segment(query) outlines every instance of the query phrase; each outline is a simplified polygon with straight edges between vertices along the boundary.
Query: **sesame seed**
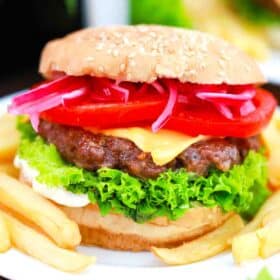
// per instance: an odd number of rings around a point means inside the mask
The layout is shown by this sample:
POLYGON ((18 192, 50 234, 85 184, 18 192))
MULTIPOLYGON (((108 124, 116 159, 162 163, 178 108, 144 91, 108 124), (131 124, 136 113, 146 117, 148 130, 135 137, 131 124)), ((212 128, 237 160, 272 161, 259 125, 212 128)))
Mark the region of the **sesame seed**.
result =
POLYGON ((130 63, 131 68, 132 67, 136 66, 136 62, 134 60, 130 60, 129 65, 130 63))
POLYGON ((128 53, 128 58, 133 58, 137 55, 135 54, 137 53, 133 52, 129 54, 128 53))
POLYGON ((86 57, 86 61, 89 62, 91 62, 95 60, 95 58, 91 56, 90 57, 86 57))
POLYGON ((127 78, 129 81, 132 77, 131 73, 127 73, 127 78))
POLYGON ((145 26, 139 26, 138 29, 140 32, 147 32, 148 30, 149 29, 145 26))
POLYGON ((145 53, 145 49, 142 45, 139 49, 139 51, 142 55, 143 54, 145 53))
POLYGON ((104 45, 103 43, 98 43, 96 46, 96 50, 99 51, 103 49, 104 45))
POLYGON ((189 70, 189 74, 190 76, 194 76, 196 73, 197 72, 193 69, 191 70, 189 70))
POLYGON ((128 45, 130 42, 128 38, 124 36, 123 39, 123 43, 126 45, 128 45))
POLYGON ((98 71, 102 73, 105 71, 104 66, 100 65, 98 67, 98 71))
POLYGON ((114 52, 112 53, 114 57, 117 57, 119 55, 119 51, 116 49, 112 51, 114 52))

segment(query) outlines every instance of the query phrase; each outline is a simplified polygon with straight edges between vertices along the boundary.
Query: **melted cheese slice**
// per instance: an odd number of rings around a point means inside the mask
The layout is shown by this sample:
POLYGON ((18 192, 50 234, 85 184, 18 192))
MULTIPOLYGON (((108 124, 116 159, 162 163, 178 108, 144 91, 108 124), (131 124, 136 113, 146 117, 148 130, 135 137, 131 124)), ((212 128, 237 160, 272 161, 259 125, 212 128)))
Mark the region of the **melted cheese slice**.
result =
POLYGON ((133 127, 131 128, 127 128, 109 129, 100 131, 101 134, 128 139, 134 143, 140 149, 145 152, 150 152, 154 162, 158 165, 162 165, 166 164, 171 161, 192 144, 199 141, 208 138, 204 136, 191 137, 181 133, 169 130, 162 129, 158 132, 154 133, 148 128, 133 127))

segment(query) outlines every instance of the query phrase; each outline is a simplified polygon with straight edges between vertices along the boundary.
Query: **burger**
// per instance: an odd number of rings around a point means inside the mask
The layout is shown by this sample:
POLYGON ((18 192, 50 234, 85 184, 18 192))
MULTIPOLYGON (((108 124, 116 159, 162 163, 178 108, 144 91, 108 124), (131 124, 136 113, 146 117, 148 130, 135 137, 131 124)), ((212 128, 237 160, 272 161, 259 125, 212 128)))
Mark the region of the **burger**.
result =
POLYGON ((200 32, 161 26, 139 25, 90 28, 75 32, 63 38, 49 42, 42 52, 39 70, 45 80, 22 94, 13 98, 9 108, 10 113, 18 115, 18 129, 21 135, 21 139, 15 162, 21 173, 21 179, 29 184, 34 190, 60 206, 68 216, 79 224, 84 244, 91 244, 113 249, 138 251, 147 250, 152 246, 172 247, 207 233, 221 225, 234 213, 238 213, 246 219, 252 218, 269 194, 267 183, 266 151, 260 137, 261 131, 268 123, 276 107, 276 102, 272 94, 258 87, 264 82, 264 78, 254 61, 237 49, 220 39, 200 32))

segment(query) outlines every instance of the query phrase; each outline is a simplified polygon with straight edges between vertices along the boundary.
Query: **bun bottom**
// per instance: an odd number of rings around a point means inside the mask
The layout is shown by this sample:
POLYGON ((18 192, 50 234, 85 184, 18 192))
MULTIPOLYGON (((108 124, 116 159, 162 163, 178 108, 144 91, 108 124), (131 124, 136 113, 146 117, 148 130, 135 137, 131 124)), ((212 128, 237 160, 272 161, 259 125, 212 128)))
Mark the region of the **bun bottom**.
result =
POLYGON ((143 224, 139 224, 123 216, 115 214, 110 214, 102 217, 97 207, 92 205, 81 208, 60 207, 68 216, 79 224, 82 237, 82 243, 85 245, 94 245, 109 249, 131 251, 143 251, 150 250, 151 246, 162 247, 174 247, 179 245, 186 241, 192 240, 213 230, 225 222, 231 215, 231 213, 223 214, 219 208, 207 208, 201 207, 192 209, 187 212, 184 217, 176 221, 168 221, 167 218, 160 218, 156 219, 151 222, 143 224))
MULTIPOLYGON (((131 251, 148 251, 152 246, 169 248, 177 246, 185 242, 196 238, 214 230, 225 222, 233 213, 224 213, 217 207, 212 208, 200 207, 193 208, 187 211, 185 215, 176 221, 171 221, 166 217, 159 217, 147 223, 139 224, 124 216, 112 213, 105 216, 101 215, 97 205, 92 204, 85 207, 68 207, 55 204, 65 212, 68 217, 76 222, 79 226, 82 238, 83 245, 94 245, 109 249, 131 251)), ((30 183, 20 171, 20 180, 30 185, 30 183)))

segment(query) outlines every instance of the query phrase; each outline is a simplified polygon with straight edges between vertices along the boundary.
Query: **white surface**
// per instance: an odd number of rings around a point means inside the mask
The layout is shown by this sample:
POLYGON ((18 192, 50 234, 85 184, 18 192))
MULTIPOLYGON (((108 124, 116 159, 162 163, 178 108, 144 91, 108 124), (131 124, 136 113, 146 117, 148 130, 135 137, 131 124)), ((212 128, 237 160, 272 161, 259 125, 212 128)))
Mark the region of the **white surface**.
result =
MULTIPOLYGON (((206 280, 246 280, 249 276, 254 277, 264 266, 268 267, 272 274, 276 277, 280 277, 280 255, 276 255, 266 260, 259 260, 240 266, 234 264, 230 253, 225 253, 208 260, 185 266, 168 267, 159 262, 153 255, 147 252, 133 253, 107 250, 94 247, 87 247, 81 246, 77 250, 89 255, 93 255, 97 257, 97 263, 82 273, 74 275, 60 272, 32 258, 12 249, 5 253, 0 255, 0 275, 16 280, 42 280, 57 279, 62 280, 70 279, 89 280, 120 279, 124 280, 149 279, 167 279, 171 280, 176 279, 182 279, 195 280, 199 279, 206 280)), ((8 98, 0 100, 0 114, 5 111, 6 105, 9 102, 8 98)))
POLYGON ((271 57, 266 61, 260 64, 261 69, 265 76, 268 81, 269 82, 274 83, 280 85, 280 51, 276 52, 277 51, 273 52, 272 51, 271 57))
POLYGON ((83 6, 84 26, 96 26, 115 25, 128 24, 129 20, 129 0, 83 0, 83 6))

